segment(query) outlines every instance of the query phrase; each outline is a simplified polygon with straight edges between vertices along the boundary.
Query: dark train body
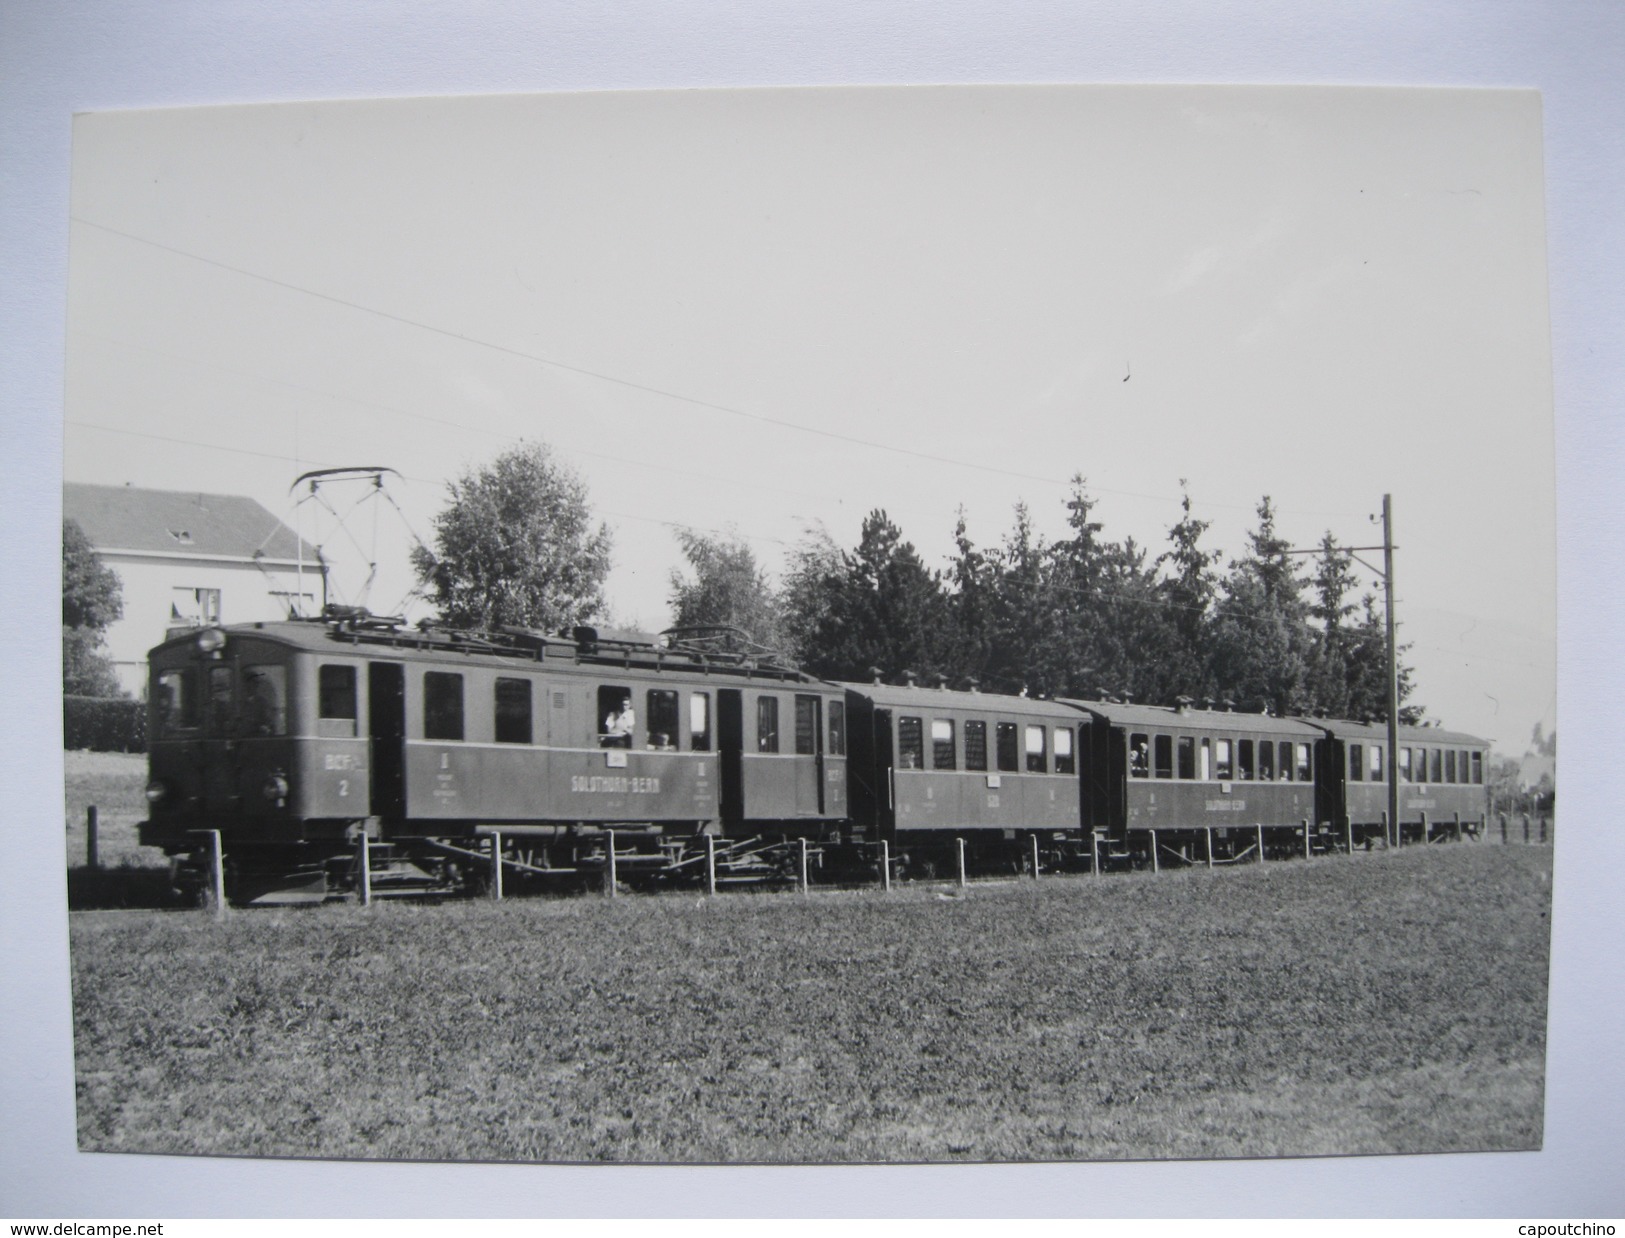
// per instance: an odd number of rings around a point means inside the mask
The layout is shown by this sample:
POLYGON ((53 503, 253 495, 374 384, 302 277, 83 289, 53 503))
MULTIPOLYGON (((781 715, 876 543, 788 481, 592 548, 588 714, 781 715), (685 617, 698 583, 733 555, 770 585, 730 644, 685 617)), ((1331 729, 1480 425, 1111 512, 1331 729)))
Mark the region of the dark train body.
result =
MULTIPOLYGON (((354 884, 354 854, 380 846, 378 876, 412 890, 477 886, 492 869, 548 884, 619 877, 654 882, 692 879, 702 858, 740 880, 787 875, 811 845, 817 862, 836 877, 889 862, 937 872, 957 845, 985 865, 1084 869, 1178 861, 1211 863, 1370 846, 1387 825, 1380 726, 1089 701, 1054 701, 926 687, 827 683, 774 661, 585 628, 563 637, 522 630, 459 634, 355 616, 195 630, 166 641, 149 655, 150 813, 140 837, 195 870, 218 830, 234 898, 293 885, 317 896, 354 884)), ((1483 741, 1432 729, 1401 730, 1401 815, 1410 840, 1432 835, 1444 823, 1475 831, 1487 817, 1483 741)))

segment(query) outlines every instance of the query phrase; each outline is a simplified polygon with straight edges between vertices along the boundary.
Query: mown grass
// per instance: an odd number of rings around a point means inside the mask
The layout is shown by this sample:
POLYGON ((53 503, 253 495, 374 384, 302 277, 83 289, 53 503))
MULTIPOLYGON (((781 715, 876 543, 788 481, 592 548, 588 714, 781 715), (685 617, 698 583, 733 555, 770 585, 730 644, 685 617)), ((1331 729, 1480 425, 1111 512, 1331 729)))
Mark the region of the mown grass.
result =
POLYGON ((146 817, 147 805, 143 792, 147 776, 145 755, 67 750, 65 754, 65 821, 69 909, 158 908, 182 905, 170 885, 167 858, 159 851, 139 845, 136 827, 146 817), (88 864, 87 808, 93 804, 98 810, 98 867, 88 864))
POLYGON ((1541 1143, 1550 851, 1466 845, 1255 868, 977 886, 959 898, 938 890, 566 900, 233 913, 223 924, 201 915, 78 915, 72 924, 80 1146, 87 1150, 265 1155, 575 1161, 864 1161, 1247 1156, 1535 1148, 1541 1143))

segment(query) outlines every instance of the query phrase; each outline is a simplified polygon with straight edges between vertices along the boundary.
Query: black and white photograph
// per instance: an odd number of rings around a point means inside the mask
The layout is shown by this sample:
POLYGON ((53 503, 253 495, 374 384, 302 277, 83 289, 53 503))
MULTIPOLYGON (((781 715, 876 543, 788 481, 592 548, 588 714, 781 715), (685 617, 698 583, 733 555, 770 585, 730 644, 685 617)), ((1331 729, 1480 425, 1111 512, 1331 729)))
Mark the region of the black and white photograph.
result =
POLYGON ((1548 104, 1531 84, 1293 81, 1173 84, 619 82, 77 108, 64 198, 60 391, 61 683, 36 725, 61 723, 60 1012, 65 1155, 123 1176, 149 1164, 593 1171, 701 1171, 1073 1172, 1120 1185, 1190 1168, 1336 1173, 1521 1164, 1552 1155, 1552 1037, 1560 1035, 1562 869, 1607 853, 1598 821, 1558 794, 1559 588, 1565 493, 1552 297, 1548 104))

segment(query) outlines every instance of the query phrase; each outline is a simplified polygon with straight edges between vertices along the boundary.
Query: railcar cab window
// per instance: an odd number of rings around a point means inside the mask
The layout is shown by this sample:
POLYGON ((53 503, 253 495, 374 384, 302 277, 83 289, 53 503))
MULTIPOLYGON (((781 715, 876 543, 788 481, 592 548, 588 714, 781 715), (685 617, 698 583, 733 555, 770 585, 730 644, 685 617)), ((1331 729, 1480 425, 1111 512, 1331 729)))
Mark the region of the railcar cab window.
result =
POLYGON ((1129 740, 1130 771, 1131 777, 1142 778, 1149 777, 1149 736, 1144 733, 1132 733, 1129 740))
POLYGON ((464 739, 463 677, 460 673, 431 672, 424 674, 424 738, 430 740, 460 741, 464 739))
POLYGON ((196 676, 192 668, 177 668, 162 671, 158 676, 154 695, 160 732, 166 734, 176 731, 196 729, 200 724, 200 703, 196 676))
POLYGON ((996 759, 997 767, 1000 772, 1017 772, 1019 768, 1017 741, 1017 724, 1001 722, 996 724, 996 759))
POLYGON ((967 770, 984 771, 988 770, 987 757, 987 723, 981 720, 969 720, 964 723, 965 766, 967 770))
POLYGON ((897 767, 906 770, 917 770, 923 768, 923 735, 922 720, 917 717, 900 717, 898 721, 898 754, 897 767))
POLYGON ((932 764, 934 769, 943 770, 952 770, 956 768, 956 749, 954 735, 954 722, 949 719, 932 719, 931 724, 932 748, 932 764))
POLYGON ((357 733, 357 682, 356 669, 353 665, 323 664, 318 668, 318 734, 327 737, 354 737, 357 733))
POLYGON ((846 743, 844 701, 830 700, 828 704, 828 755, 840 757, 846 755, 846 743))
POLYGON ((286 735, 286 667, 281 664, 254 664, 243 667, 243 727, 247 735, 261 737, 286 735))
POLYGON ((1232 756, 1232 741, 1221 739, 1214 741, 1215 766, 1214 775, 1220 781, 1233 781, 1234 771, 1232 756))
POLYGON ((1043 774, 1048 772, 1047 749, 1047 729, 1041 725, 1027 725, 1025 732, 1026 771, 1043 774))
POLYGON ((768 754, 779 753, 779 700, 775 697, 761 695, 758 699, 757 718, 757 749, 759 753, 768 754))
POLYGON ((675 690, 651 689, 646 692, 647 748, 658 751, 676 751, 680 719, 678 694, 675 690))
POLYGON ((1258 780, 1262 782, 1271 782, 1275 781, 1274 768, 1274 755, 1275 747, 1272 741, 1259 741, 1258 752, 1258 780))
POLYGON ((1159 779, 1172 779, 1174 775, 1173 754, 1173 741, 1171 736, 1159 734, 1153 738, 1153 768, 1154 776, 1159 779))
POLYGON ((1238 780, 1250 781, 1254 779, 1255 770, 1254 763, 1254 740, 1238 740, 1237 749, 1238 780))
POLYGON ((1351 781, 1362 781, 1364 777, 1364 769, 1363 746, 1359 744, 1348 744, 1348 776, 1351 781))
POLYGON ((690 695, 690 747, 692 751, 711 751, 710 696, 704 692, 696 692, 690 695))
POLYGON ((1192 780, 1196 778, 1196 751, 1194 738, 1189 736, 1179 736, 1177 742, 1177 777, 1184 780, 1192 780))
POLYGON ((209 686, 209 723, 213 734, 223 735, 230 731, 234 718, 234 693, 233 670, 229 665, 214 665, 209 668, 208 682, 209 686))
POLYGON ((600 686, 597 695, 597 717, 602 721, 598 739, 600 748, 631 748, 636 727, 636 716, 632 701, 632 692, 629 688, 614 686, 600 686))
POLYGON ((526 679, 500 677, 495 680, 494 699, 494 738, 497 743, 530 744, 533 738, 532 703, 531 682, 526 679))
POLYGON ((1054 733, 1055 769, 1056 774, 1070 775, 1076 773, 1073 742, 1073 731, 1068 727, 1056 727, 1054 733))
POLYGON ((1296 751, 1296 780, 1302 782, 1308 782, 1312 780, 1312 762, 1310 745, 1306 743, 1299 743, 1295 745, 1296 751))

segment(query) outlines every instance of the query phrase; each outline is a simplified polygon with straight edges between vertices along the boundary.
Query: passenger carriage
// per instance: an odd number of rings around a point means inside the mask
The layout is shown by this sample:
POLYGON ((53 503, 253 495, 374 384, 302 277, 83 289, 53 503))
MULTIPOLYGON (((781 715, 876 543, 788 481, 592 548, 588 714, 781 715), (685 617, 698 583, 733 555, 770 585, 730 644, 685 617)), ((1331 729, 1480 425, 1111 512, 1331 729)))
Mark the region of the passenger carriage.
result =
MULTIPOLYGON (((1398 730, 1399 817, 1404 841, 1431 841, 1446 833, 1459 839, 1464 832, 1476 836, 1486 824, 1489 807, 1484 773, 1490 745, 1482 739, 1433 727, 1400 726, 1398 730)), ((1322 777, 1323 815, 1336 823, 1359 846, 1388 838, 1387 724, 1317 719, 1310 723, 1323 733, 1317 748, 1322 777)))

